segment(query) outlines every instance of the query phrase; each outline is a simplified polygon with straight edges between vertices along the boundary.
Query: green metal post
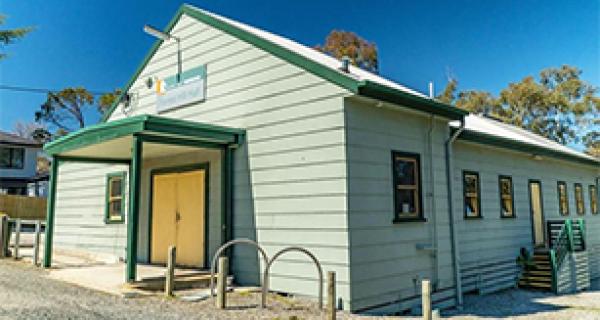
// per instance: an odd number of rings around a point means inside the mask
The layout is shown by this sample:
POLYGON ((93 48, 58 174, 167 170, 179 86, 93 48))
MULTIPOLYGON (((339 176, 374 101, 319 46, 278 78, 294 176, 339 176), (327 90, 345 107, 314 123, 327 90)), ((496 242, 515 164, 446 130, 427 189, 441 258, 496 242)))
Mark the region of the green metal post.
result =
POLYGON ((132 159, 129 172, 129 206, 127 224, 127 257, 126 278, 128 282, 132 282, 136 280, 137 249, 138 241, 138 235, 139 209, 141 170, 143 147, 143 142, 141 138, 135 135, 134 134, 132 145, 132 159))
POLYGON ((556 258, 556 254, 554 248, 549 251, 550 260, 552 271, 552 288, 553 292, 557 293, 557 288, 558 268, 556 258))
POLYGON ((572 228, 572 224, 571 220, 566 220, 565 222, 567 231, 569 251, 574 251, 574 241, 572 228))
POLYGON ((582 248, 584 251, 586 247, 585 228, 585 221, 583 218, 579 218, 578 221, 579 226, 580 230, 580 234, 582 246, 582 248))
POLYGON ((58 174, 59 158, 55 156, 52 159, 51 164, 49 182, 49 192, 47 200, 47 211, 45 231, 44 259, 43 264, 43 268, 50 268, 52 261, 53 236, 54 226, 55 208, 58 174))

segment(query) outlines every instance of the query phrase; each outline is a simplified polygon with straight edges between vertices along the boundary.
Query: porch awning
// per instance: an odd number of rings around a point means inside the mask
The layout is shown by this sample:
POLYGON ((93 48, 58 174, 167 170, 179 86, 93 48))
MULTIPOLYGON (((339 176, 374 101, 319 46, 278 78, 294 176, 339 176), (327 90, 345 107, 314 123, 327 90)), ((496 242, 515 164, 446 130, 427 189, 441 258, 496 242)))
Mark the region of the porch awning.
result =
POLYGON ((79 130, 45 145, 44 150, 52 156, 86 158, 95 158, 99 157, 124 160, 132 158, 131 146, 134 135, 142 136, 146 142, 169 143, 194 147, 212 147, 235 146, 241 143, 245 132, 244 130, 162 117, 149 115, 140 115, 100 124, 79 130))

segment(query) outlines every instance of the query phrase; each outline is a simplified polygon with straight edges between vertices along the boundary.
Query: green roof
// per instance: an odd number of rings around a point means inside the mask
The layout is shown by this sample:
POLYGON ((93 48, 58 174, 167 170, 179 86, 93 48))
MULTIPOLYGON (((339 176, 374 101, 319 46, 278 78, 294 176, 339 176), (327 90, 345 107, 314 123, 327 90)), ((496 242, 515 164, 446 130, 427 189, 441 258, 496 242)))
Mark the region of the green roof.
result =
POLYGON ((100 124, 84 128, 46 144, 43 149, 50 155, 58 155, 88 146, 136 134, 144 134, 157 137, 162 137, 176 139, 190 139, 193 141, 224 145, 235 144, 241 143, 245 130, 205 124, 190 121, 166 118, 158 116, 146 115, 139 115, 131 117, 100 124))

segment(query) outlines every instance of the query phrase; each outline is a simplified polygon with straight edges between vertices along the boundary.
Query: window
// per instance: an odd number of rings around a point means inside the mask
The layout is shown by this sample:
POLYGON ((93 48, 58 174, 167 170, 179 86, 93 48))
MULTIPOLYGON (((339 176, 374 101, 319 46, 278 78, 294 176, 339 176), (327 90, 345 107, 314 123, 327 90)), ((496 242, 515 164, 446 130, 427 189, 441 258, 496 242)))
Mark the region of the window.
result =
POLYGON ((0 147, 0 168, 7 169, 23 169, 24 165, 24 148, 0 147))
POLYGON ((509 176, 499 176, 499 187, 501 206, 501 214, 500 212, 502 218, 511 218, 515 217, 514 206, 514 198, 512 178, 509 176))
POLYGON ((418 154, 399 152, 392 152, 393 168, 394 200, 394 207, 395 213, 394 218, 394 222, 412 220, 423 220, 421 192, 420 187, 420 158, 418 154))
POLYGON ((590 205, 591 213, 593 214, 597 214, 599 213, 598 202, 598 194, 597 187, 594 185, 589 185, 589 191, 590 205))
POLYGON ((481 218, 482 216, 481 212, 480 197, 480 187, 479 174, 476 172, 463 171, 463 181, 464 203, 464 214, 465 218, 481 218))
POLYGON ((567 186, 565 182, 563 181, 559 181, 557 185, 558 190, 559 210, 561 215, 565 216, 569 215, 569 207, 567 191, 567 186))
POLYGON ((576 183, 574 184, 575 196, 577 215, 584 215, 585 213, 585 208, 584 199, 583 188, 581 184, 580 183, 576 183))
POLYGON ((111 173, 107 175, 106 194, 105 223, 120 223, 124 222, 125 204, 125 172, 119 172, 117 173, 111 173))

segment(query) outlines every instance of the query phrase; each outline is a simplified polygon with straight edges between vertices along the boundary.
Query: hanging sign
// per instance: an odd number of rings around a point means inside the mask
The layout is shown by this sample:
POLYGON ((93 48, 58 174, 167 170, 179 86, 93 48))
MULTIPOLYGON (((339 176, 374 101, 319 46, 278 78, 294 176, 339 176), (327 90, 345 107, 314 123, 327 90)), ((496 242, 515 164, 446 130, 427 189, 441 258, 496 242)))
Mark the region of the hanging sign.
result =
POLYGON ((155 88, 157 96, 156 105, 156 109, 157 113, 161 113, 195 103, 204 101, 206 97, 206 66, 202 65, 182 72, 180 81, 178 83, 176 75, 163 79, 156 80, 155 88))

